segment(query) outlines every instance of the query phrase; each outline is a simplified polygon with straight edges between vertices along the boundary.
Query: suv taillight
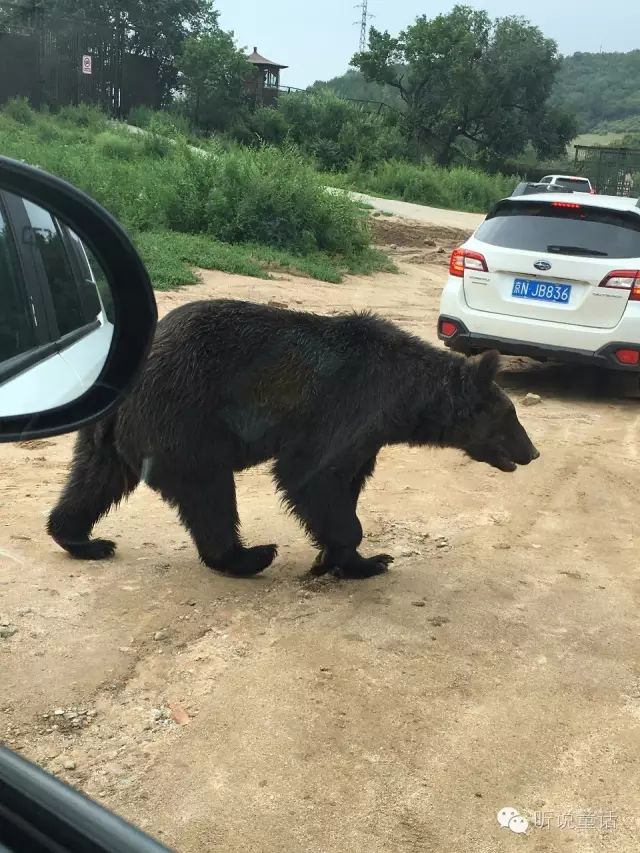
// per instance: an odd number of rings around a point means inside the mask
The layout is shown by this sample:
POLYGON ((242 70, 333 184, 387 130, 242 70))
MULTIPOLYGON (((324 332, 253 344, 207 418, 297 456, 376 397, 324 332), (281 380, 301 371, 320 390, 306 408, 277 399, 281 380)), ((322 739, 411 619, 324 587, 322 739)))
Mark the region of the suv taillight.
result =
POLYGON ((640 270, 615 270, 608 274, 598 286, 602 287, 629 291, 629 300, 640 301, 640 270))
POLYGON ((449 268, 450 276, 463 277, 465 269, 479 271, 488 272, 487 264, 483 255, 477 252, 461 248, 454 250, 451 256, 449 268))

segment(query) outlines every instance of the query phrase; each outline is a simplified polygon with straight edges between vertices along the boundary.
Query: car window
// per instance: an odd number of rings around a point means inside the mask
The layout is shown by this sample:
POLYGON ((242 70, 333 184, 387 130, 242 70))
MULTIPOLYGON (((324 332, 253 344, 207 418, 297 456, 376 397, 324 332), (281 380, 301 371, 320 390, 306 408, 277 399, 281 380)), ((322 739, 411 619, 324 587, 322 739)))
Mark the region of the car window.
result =
POLYGON ((551 178, 549 177, 545 177, 539 182, 543 184, 548 184, 551 182, 551 178))
POLYGON ((560 186, 578 191, 583 191, 590 192, 590 184, 588 180, 582 179, 558 178, 555 183, 560 186))
POLYGON ((66 229, 77 250, 80 264, 82 269, 82 273, 86 280, 95 283, 99 293, 106 317, 110 322, 114 322, 115 312, 111 290, 102 268, 88 246, 83 242, 77 234, 70 229, 66 229))
POLYGON ((33 348, 36 344, 33 313, 15 264, 12 240, 5 215, 0 207, 0 362, 13 358, 33 348))
POLYGON ((528 202, 505 202, 499 205, 475 233, 476 238, 482 242, 501 247, 542 252, 557 251, 558 246, 581 247, 586 250, 600 252, 605 256, 622 259, 640 257, 640 215, 580 205, 573 207, 556 206, 546 202, 528 202))
POLYGON ((25 199, 24 204, 27 215, 44 268, 50 290, 60 336, 63 336, 86 325, 93 318, 87 317, 70 261, 65 248, 61 233, 49 212, 25 199))

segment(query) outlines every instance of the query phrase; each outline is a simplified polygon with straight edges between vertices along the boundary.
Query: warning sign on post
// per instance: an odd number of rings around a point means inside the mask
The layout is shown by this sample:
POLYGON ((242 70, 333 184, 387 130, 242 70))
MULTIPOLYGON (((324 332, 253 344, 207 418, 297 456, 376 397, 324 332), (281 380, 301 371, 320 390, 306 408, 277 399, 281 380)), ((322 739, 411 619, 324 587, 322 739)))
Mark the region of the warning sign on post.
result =
POLYGON ((82 60, 82 73, 88 75, 92 74, 92 55, 83 55, 82 60))

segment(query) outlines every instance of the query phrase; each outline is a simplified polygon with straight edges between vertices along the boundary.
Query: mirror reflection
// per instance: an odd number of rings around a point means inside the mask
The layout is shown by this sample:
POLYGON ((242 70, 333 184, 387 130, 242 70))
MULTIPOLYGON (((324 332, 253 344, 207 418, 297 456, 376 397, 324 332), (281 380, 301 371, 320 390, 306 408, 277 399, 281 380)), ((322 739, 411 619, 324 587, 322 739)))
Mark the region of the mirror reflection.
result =
POLYGON ((107 360, 114 328, 113 303, 105 275, 90 250, 72 230, 43 207, 0 188, 0 417, 30 414, 49 410, 77 399, 96 382, 107 360))

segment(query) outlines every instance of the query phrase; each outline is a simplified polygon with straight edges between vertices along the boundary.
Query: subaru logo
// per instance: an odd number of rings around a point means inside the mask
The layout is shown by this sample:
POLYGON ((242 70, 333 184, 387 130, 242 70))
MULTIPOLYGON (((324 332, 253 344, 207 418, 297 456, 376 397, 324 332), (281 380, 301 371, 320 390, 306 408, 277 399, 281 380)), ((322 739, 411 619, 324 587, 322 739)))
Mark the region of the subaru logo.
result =
POLYGON ((551 263, 544 261, 539 261, 534 263, 534 267, 538 270, 543 271, 547 271, 551 269, 551 263))

